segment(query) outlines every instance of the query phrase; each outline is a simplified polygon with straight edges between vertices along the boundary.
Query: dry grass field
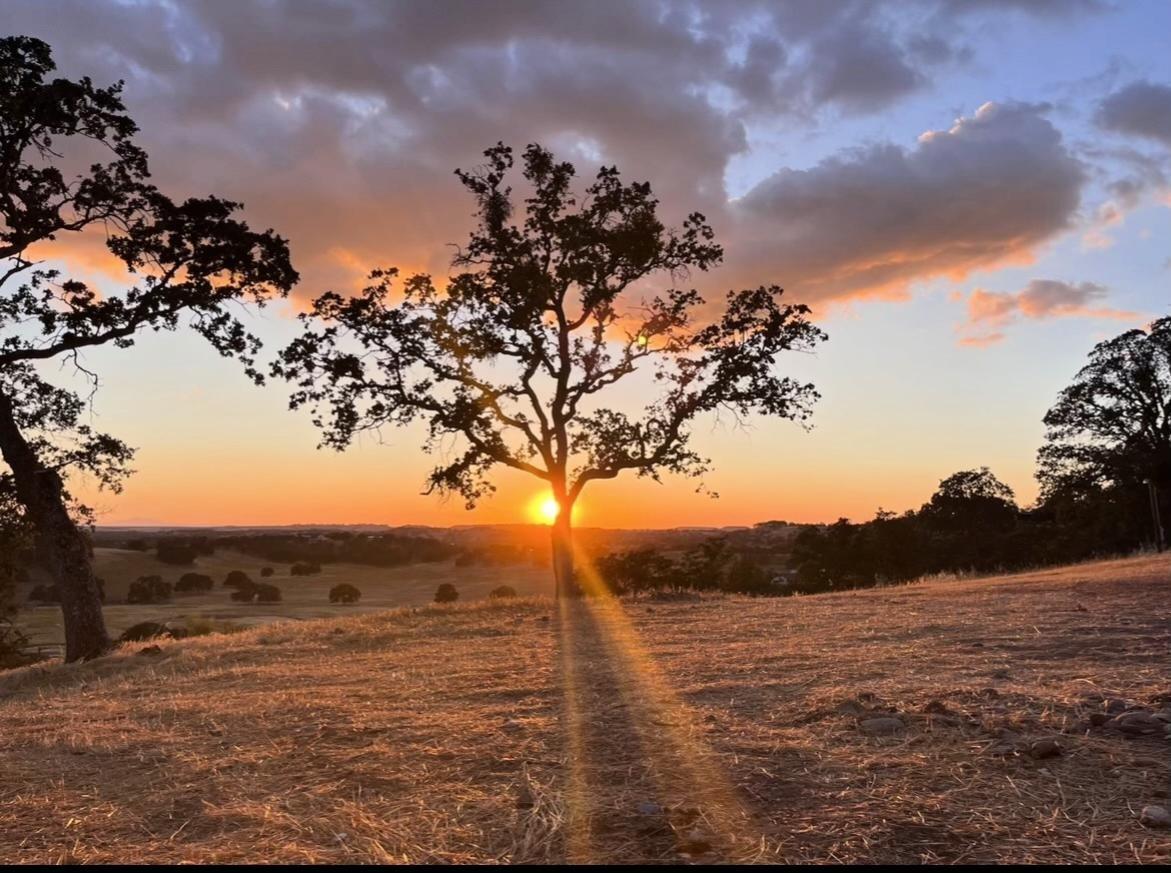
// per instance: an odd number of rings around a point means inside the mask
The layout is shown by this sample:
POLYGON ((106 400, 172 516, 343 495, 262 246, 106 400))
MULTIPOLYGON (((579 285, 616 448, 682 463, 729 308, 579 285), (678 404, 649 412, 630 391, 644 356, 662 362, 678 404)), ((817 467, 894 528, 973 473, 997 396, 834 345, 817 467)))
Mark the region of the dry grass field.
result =
POLYGON ((803 598, 661 602, 588 601, 558 610, 546 599, 417 608, 258 627, 238 634, 134 645, 87 665, 36 665, 0 675, 0 862, 506 862, 731 860, 765 862, 1165 863, 1171 860, 1171 832, 1140 825, 1142 807, 1167 803, 1170 749, 1166 731, 1131 735, 1105 721, 1124 709, 1171 716, 1171 559, 1151 556, 1012 576, 803 598))

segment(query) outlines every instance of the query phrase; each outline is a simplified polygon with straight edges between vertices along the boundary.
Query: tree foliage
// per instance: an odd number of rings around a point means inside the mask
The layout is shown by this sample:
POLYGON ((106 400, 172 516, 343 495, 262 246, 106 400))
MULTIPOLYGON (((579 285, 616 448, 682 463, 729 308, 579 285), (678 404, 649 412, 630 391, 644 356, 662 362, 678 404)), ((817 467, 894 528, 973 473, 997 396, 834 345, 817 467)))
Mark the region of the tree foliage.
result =
POLYGON ((1165 525, 1171 523, 1171 316, 1155 320, 1146 330, 1130 330, 1096 345, 1088 360, 1043 419, 1046 426, 1045 442, 1038 453, 1038 473, 1043 501, 1065 517, 1084 515, 1087 503, 1096 506, 1095 515, 1103 513, 1126 516, 1126 525, 1133 530, 1147 511, 1147 483, 1155 484, 1165 525))
POLYGON ((457 271, 442 289, 426 274, 413 275, 397 286, 397 269, 375 271, 371 285, 355 296, 326 292, 304 316, 304 333, 285 349, 275 371, 295 383, 290 405, 311 407, 325 445, 342 450, 361 432, 422 421, 427 430, 426 450, 442 456, 428 478, 428 491, 461 494, 469 507, 494 488, 488 472, 500 465, 546 480, 561 509, 560 523, 568 534, 569 509, 589 482, 617 477, 625 471, 658 479, 664 472, 698 476, 709 463, 689 445, 693 419, 706 413, 762 414, 805 421, 817 396, 813 386, 776 373, 776 358, 784 351, 811 349, 824 335, 808 321, 805 306, 781 304, 781 289, 772 285, 728 293, 720 305, 708 307, 697 292, 677 283, 720 262, 723 253, 703 215, 693 212, 674 230, 659 219, 659 204, 647 182, 625 183, 613 167, 603 167, 580 195, 574 192, 575 169, 536 144, 525 149, 519 172, 529 192, 519 209, 508 181, 514 170, 513 150, 500 144, 485 151, 486 164, 456 175, 476 202, 476 228, 453 262, 457 271), (645 370, 651 399, 636 415, 613 407, 611 387, 645 370))
POLYGON ((87 398, 48 382, 40 364, 52 361, 70 362, 97 387, 97 377, 84 366, 82 353, 97 346, 129 347, 140 332, 191 327, 223 355, 239 359, 253 379, 262 379, 255 365, 259 342, 238 318, 234 303, 261 304, 292 287, 296 280, 285 241, 270 231, 255 233, 235 216, 239 204, 212 196, 175 202, 150 183, 146 153, 133 141, 138 129, 123 107, 120 84, 102 88, 85 79, 55 78, 50 46, 32 37, 0 38, 0 450, 8 469, 0 483, 19 503, 38 539, 37 554, 60 588, 66 635, 66 659, 95 656, 109 646, 86 542, 74 525, 84 514, 72 503, 66 483, 69 473, 81 469, 113 488, 127 471, 131 450, 115 438, 94 432, 79 419, 87 398), (45 265, 45 260, 68 263, 72 245, 101 247, 104 267, 125 272, 124 288, 117 292, 100 291, 45 265))

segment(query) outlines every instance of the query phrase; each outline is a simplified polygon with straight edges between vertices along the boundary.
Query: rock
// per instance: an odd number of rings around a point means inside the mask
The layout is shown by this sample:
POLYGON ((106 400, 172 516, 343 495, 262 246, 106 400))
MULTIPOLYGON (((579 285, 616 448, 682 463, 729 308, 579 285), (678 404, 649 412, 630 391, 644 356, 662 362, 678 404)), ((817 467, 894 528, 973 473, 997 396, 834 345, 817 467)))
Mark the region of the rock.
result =
POLYGON ((842 715, 858 717, 864 715, 867 711, 866 707, 856 700, 851 699, 845 701, 838 705, 836 711, 842 715))
POLYGON ((161 647, 157 645, 150 645, 138 651, 136 655, 143 656, 148 656, 161 655, 162 651, 161 647))
POLYGON ((1164 723, 1149 713, 1144 711, 1125 712, 1108 722, 1107 726, 1127 734, 1136 736, 1151 735, 1161 733, 1165 730, 1164 723))
POLYGON ((906 727, 901 719, 891 716, 878 716, 864 719, 859 722, 859 729, 864 733, 871 736, 890 735, 898 733, 906 727))
POLYGON ((1029 747, 1029 753, 1032 758, 1040 760, 1058 757, 1062 755, 1063 751, 1062 747, 1058 741, 1054 738, 1042 738, 1031 743, 1029 747))
POLYGON ((122 642, 136 642, 171 635, 171 631, 166 624, 149 621, 145 621, 134 625, 124 631, 117 641, 122 642))
POLYGON ((973 648, 981 648, 985 647, 985 643, 977 641, 977 642, 970 643, 973 648))
POLYGON ((1153 717, 1167 723, 1171 723, 1171 708, 1165 708, 1157 712, 1153 713, 1153 717))
POLYGON ((1106 713, 1115 714, 1125 712, 1128 708, 1129 704, 1121 699, 1113 698, 1105 701, 1103 705, 1103 709, 1106 713))
POLYGON ((1089 715, 1089 722, 1091 726, 1098 727, 1104 726, 1106 724, 1110 721, 1110 716, 1105 713, 1099 712, 1094 712, 1089 715))
POLYGON ((703 854, 710 851, 712 847, 710 837, 703 831, 697 828, 688 832, 680 841, 679 847, 681 852, 691 855, 703 854))
POLYGON ((1146 827, 1151 828, 1164 829, 1171 828, 1171 813, 1165 807, 1156 805, 1148 805, 1142 809, 1140 816, 1140 823, 1146 827))
POLYGON ((527 785, 521 785, 517 791, 516 806, 517 809, 532 809, 535 805, 535 800, 531 791, 527 785))
POLYGON ((1019 751, 1018 746, 1012 742, 1001 741, 992 745, 986 750, 986 754, 998 757, 1007 757, 1016 755, 1019 751))

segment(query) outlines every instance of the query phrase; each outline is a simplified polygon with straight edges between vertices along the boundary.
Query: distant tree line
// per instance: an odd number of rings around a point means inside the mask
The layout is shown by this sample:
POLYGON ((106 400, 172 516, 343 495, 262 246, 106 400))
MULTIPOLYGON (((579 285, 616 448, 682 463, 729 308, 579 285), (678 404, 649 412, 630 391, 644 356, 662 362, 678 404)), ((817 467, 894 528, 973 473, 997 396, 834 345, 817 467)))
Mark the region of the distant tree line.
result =
MULTIPOLYGON (((734 550, 724 537, 715 537, 703 542, 674 558, 651 548, 638 549, 601 556, 593 563, 599 584, 611 593, 637 595, 656 592, 709 591, 755 595, 775 594, 780 592, 773 572, 750 555, 734 550)), ((585 584, 586 593, 598 593, 585 584)))
POLYGON ((1038 454, 1039 500, 1034 507, 1020 508, 1011 489, 987 468, 960 471, 944 479, 927 504, 899 515, 879 510, 874 519, 858 524, 843 518, 832 524, 802 527, 792 544, 788 573, 773 574, 762 569, 750 540, 701 546, 676 560, 649 549, 610 555, 597 562, 600 574, 614 592, 666 589, 724 590, 775 594, 812 593, 902 582, 933 574, 1008 571, 1128 553, 1164 544, 1171 515, 1171 318, 1161 318, 1144 330, 1131 330, 1097 345, 1080 371, 1045 416, 1045 441, 1038 454))
POLYGON ((330 563, 349 563, 381 567, 393 567, 450 560, 460 552, 456 546, 433 537, 390 533, 378 534, 356 534, 345 530, 324 535, 255 534, 217 538, 215 542, 220 548, 237 551, 275 563, 293 564, 302 563, 319 565, 330 563))

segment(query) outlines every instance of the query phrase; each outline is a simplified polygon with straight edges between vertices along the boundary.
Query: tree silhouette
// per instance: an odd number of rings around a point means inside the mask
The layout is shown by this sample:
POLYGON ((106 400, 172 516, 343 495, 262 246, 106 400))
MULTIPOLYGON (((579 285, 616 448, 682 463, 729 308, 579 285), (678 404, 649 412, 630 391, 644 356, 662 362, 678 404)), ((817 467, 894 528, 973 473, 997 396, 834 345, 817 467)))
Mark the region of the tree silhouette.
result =
POLYGON ((85 401, 72 392, 46 383, 36 364, 53 360, 73 362, 84 374, 80 354, 93 346, 129 347, 140 330, 173 330, 185 322, 222 354, 240 359, 255 380, 262 378, 253 365, 259 344, 229 308, 240 301, 261 304, 274 294, 284 294, 296 281, 285 242, 270 231, 255 233, 233 216, 239 204, 213 197, 174 202, 150 185, 146 154, 132 141, 137 129, 124 110, 120 85, 99 89, 88 79, 50 78, 55 67, 48 44, 29 37, 0 38, 0 451, 9 470, 2 482, 18 502, 36 536, 37 555, 60 589, 68 661, 96 656, 109 647, 87 540, 76 525, 79 516, 64 483, 71 469, 96 472, 100 482, 115 488, 132 454, 123 443, 79 424, 85 401), (64 239, 79 238, 102 239, 111 263, 126 268, 129 287, 117 294, 102 294, 39 263, 38 259, 68 260, 64 239))
POLYGON ((501 144, 487 150, 485 165, 456 175, 476 201, 477 226, 453 262, 458 271, 441 291, 428 275, 415 275, 393 290, 396 269, 375 271, 371 285, 353 298, 332 292, 321 295, 304 317, 305 332, 284 351, 275 371, 297 384, 290 405, 312 407, 325 445, 342 450, 360 432, 422 420, 428 428, 427 452, 442 450, 444 458, 430 473, 427 491, 459 493, 470 507, 493 490, 488 471, 502 465, 546 481, 560 509, 553 526, 554 568, 559 594, 572 590, 571 509, 587 484, 629 472, 658 479, 665 472, 699 476, 709 463, 689 446, 690 425, 698 415, 723 411, 738 417, 758 413, 803 421, 817 395, 813 387, 774 373, 775 358, 784 350, 809 349, 825 336, 806 320, 806 307, 780 304, 781 289, 774 286, 729 293, 719 311, 706 310, 698 292, 674 287, 691 269, 706 270, 723 256, 703 215, 689 214, 678 231, 667 228, 658 217, 658 203, 648 183, 623 183, 615 168, 602 168, 580 199, 572 191, 575 169, 536 144, 525 149, 521 171, 529 190, 522 223, 513 222, 514 200, 506 181, 513 168, 513 150, 501 144), (656 395, 636 417, 603 405, 611 387, 645 367, 651 377, 641 390, 656 395))
POLYGON ((921 511, 922 517, 930 523, 943 529, 964 531, 973 534, 987 530, 1004 530, 1012 527, 1019 514, 1013 490, 1000 480, 985 466, 975 470, 960 471, 942 480, 937 490, 921 511))
POLYGON ((1085 365, 1047 413, 1045 441, 1038 454, 1038 478, 1046 501, 1065 494, 1084 496, 1110 488, 1143 494, 1147 481, 1156 485, 1163 519, 1171 519, 1171 316, 1155 320, 1146 330, 1130 330, 1096 345, 1085 365))

